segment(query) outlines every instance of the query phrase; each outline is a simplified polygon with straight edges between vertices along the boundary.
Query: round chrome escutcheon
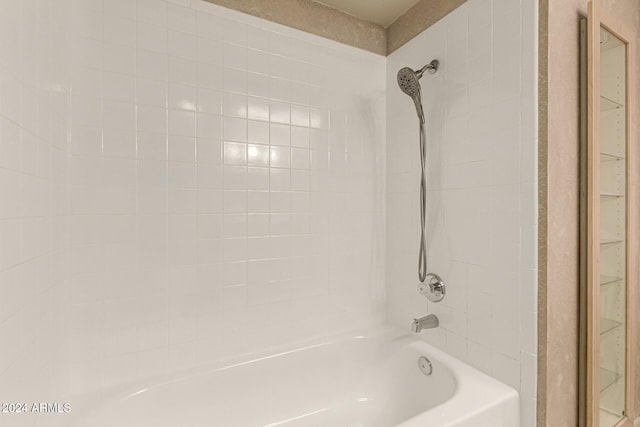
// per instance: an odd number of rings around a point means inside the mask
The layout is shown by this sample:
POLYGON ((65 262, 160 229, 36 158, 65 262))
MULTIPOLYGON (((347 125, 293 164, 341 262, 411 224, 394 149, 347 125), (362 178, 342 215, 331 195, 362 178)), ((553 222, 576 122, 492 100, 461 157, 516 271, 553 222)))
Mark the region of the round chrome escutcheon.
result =
POLYGON ((432 372, 433 368, 431 363, 427 357, 421 356, 418 360, 418 365, 422 373, 427 376, 432 374, 432 372))

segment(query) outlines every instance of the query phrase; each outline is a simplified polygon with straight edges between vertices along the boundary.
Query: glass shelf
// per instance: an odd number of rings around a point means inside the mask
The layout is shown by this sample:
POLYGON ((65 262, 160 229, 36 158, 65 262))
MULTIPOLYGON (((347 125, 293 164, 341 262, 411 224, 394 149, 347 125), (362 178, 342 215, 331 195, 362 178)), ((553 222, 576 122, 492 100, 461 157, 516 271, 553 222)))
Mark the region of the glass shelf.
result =
POLYGON ((603 96, 600 97, 601 102, 600 111, 609 111, 619 109, 624 107, 624 105, 607 97, 603 96))
POLYGON ((613 426, 617 424, 620 420, 623 415, 619 414, 615 414, 610 411, 606 409, 601 407, 599 412, 600 426, 613 426))
POLYGON ((600 277, 600 284, 601 286, 613 283, 619 282, 623 280, 621 277, 602 275, 600 277))
POLYGON ((625 196, 623 194, 608 192, 601 192, 600 195, 601 198, 609 199, 612 198, 621 198, 625 196))
POLYGON ((618 381, 622 376, 621 374, 602 368, 600 368, 600 391, 602 392, 610 387, 618 381))
POLYGON ((624 160, 624 156, 620 156, 615 154, 603 152, 601 152, 600 155, 600 161, 602 162, 613 161, 624 160))
POLYGON ((623 325, 623 322, 605 318, 601 318, 600 321, 600 335, 603 335, 617 328, 622 325, 623 325))
POLYGON ((607 389, 617 382, 622 376, 622 375, 613 371, 608 370, 604 368, 600 368, 600 388, 601 392, 607 389))
POLYGON ((615 239, 601 239, 600 241, 600 245, 602 246, 607 245, 611 245, 624 242, 625 241, 621 239, 617 239, 613 238, 615 239))

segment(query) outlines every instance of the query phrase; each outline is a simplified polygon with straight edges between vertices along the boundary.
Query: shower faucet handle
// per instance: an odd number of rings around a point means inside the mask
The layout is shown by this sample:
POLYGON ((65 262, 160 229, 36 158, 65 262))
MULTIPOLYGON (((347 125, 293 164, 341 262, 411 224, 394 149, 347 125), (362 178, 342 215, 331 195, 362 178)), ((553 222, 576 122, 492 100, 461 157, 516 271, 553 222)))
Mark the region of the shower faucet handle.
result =
POLYGON ((418 285, 418 291, 421 295, 425 296, 428 300, 435 303, 439 302, 443 300, 445 296, 445 284, 443 280, 437 274, 433 273, 426 274, 426 280, 418 285))

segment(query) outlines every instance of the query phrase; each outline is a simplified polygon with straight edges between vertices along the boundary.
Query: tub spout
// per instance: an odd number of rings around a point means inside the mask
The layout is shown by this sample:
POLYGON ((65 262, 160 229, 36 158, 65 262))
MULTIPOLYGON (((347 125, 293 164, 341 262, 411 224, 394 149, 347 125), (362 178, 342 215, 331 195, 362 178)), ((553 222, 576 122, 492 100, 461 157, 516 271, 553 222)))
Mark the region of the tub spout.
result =
POLYGON ((413 320, 411 327, 411 332, 418 333, 424 329, 430 329, 435 328, 439 326, 439 321, 436 315, 432 314, 413 320))

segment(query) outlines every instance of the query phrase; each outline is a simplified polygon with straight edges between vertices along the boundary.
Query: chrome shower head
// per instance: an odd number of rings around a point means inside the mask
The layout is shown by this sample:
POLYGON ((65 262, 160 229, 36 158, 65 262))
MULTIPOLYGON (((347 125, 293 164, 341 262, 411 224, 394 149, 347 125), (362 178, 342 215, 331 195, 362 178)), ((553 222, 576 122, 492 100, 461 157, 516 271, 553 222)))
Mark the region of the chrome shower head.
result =
POLYGON ((421 100, 421 88, 418 80, 421 78, 425 71, 428 71, 431 75, 437 71, 439 64, 439 60, 434 60, 417 71, 415 71, 408 67, 401 68, 397 75, 397 80, 401 90, 412 98, 414 102, 418 116, 423 124, 425 120, 421 100))
POLYGON ((420 96, 421 91, 418 74, 409 67, 405 67, 400 69, 397 75, 397 80, 401 90, 406 94, 413 98, 420 96))
POLYGON ((397 73, 397 80, 401 90, 413 99, 418 117, 423 124, 425 122, 421 99, 421 88, 419 82, 419 78, 416 72, 406 66, 397 73))

